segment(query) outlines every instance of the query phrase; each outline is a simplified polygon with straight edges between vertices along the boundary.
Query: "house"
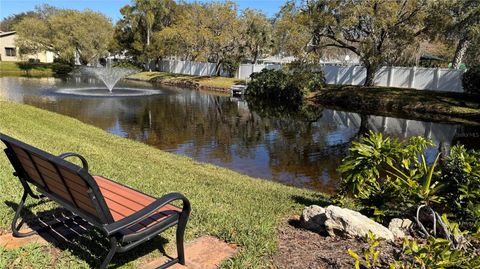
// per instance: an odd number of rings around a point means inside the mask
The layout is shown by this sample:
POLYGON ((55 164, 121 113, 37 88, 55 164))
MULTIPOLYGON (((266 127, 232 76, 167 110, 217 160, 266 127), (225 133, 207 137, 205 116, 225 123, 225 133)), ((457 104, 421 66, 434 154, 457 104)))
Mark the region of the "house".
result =
POLYGON ((0 61, 12 61, 16 62, 21 61, 37 61, 45 63, 49 63, 53 62, 54 58, 54 53, 49 51, 40 52, 36 54, 29 54, 21 55, 19 52, 19 48, 15 45, 15 41, 17 37, 16 31, 10 31, 6 32, 0 31, 0 61))

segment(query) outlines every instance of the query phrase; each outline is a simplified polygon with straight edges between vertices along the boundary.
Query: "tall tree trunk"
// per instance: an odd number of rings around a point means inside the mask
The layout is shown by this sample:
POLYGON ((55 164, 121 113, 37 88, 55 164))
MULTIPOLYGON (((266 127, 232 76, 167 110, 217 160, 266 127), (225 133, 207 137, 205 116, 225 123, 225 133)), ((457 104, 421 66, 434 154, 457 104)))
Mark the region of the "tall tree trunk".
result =
POLYGON ((253 63, 254 64, 256 64, 258 58, 259 52, 259 45, 256 45, 254 54, 253 63))
POLYGON ((459 42, 456 49, 454 57, 452 61, 452 66, 454 69, 458 69, 459 68, 463 58, 470 44, 470 40, 469 40, 465 37, 463 37, 459 42))
POLYGON ((364 85, 365 86, 374 86, 374 82, 375 76, 377 70, 377 66, 372 64, 365 64, 366 72, 366 79, 364 85))
POLYGON ((149 27, 147 30, 147 43, 146 41, 148 47, 150 45, 150 41, 151 37, 150 38, 151 34, 151 30, 149 27))
POLYGON ((220 76, 221 70, 221 65, 222 61, 220 60, 218 60, 216 65, 215 70, 216 76, 220 76))
POLYGON ((368 125, 369 116, 364 114, 360 114, 360 120, 361 118, 360 124, 359 131, 358 129, 357 137, 360 137, 368 133, 369 130, 368 125))

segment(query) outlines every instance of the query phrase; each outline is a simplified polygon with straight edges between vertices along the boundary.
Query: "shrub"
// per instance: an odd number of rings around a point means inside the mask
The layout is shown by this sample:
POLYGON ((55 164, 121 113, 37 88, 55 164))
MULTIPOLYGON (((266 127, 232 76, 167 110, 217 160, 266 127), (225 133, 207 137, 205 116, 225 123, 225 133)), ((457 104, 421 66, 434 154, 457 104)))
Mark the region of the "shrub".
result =
POLYGON ((117 61, 112 64, 112 67, 116 67, 130 69, 135 70, 139 72, 143 71, 142 70, 142 68, 138 65, 132 62, 128 61, 117 61))
POLYGON ((469 68, 463 75, 462 80, 462 84, 465 92, 473 94, 480 94, 480 65, 479 65, 469 68))
POLYGON ((52 71, 56 73, 57 74, 61 75, 65 75, 73 71, 73 67, 71 65, 60 63, 52 63, 51 65, 52 71))
POLYGON ((299 85, 288 74, 281 70, 269 70, 265 69, 258 73, 253 73, 251 76, 251 80, 248 84, 248 89, 246 93, 248 99, 261 99, 272 102, 284 102, 294 104, 300 103, 304 94, 304 89, 299 87, 299 85))
MULTIPOLYGON (((450 218, 459 223, 461 228, 475 231, 480 228, 480 152, 468 151, 462 146, 452 146, 451 154, 444 158, 442 165, 437 165, 438 157, 429 167, 424 158, 427 147, 432 146, 432 142, 421 137, 414 137, 402 142, 371 131, 368 135, 361 137, 359 141, 353 142, 349 154, 343 161, 339 169, 342 174, 340 195, 336 198, 338 202, 342 202, 344 197, 349 196, 363 208, 363 212, 371 217, 380 218, 387 211, 401 216, 414 214, 409 210, 416 206, 422 205, 427 206, 426 210, 434 210, 448 214, 450 218)), ((441 221, 438 214, 437 221, 441 221)))
POLYGON ((462 229, 466 229, 473 231, 480 226, 480 152, 472 150, 469 151, 460 145, 452 147, 450 155, 445 160, 441 178, 441 182, 444 186, 440 193, 445 199, 445 203, 448 209, 460 224, 462 229))
POLYGON ((434 175, 435 166, 427 167, 424 157, 426 148, 433 145, 432 141, 419 137, 413 137, 406 141, 401 142, 396 139, 385 137, 380 133, 371 132, 353 143, 348 155, 343 161, 339 169, 342 174, 340 195, 350 195, 365 207, 370 208, 377 214, 382 214, 382 210, 403 210, 431 198, 429 192, 432 187, 431 179, 434 175))
POLYGON ((424 241, 420 242, 414 239, 405 239, 401 251, 396 253, 393 262, 385 262, 385 259, 380 259, 381 253, 379 246, 381 240, 374 235, 373 233, 369 232, 366 238, 367 248, 365 248, 362 255, 348 248, 348 254, 354 259, 355 265, 355 269, 366 268, 386 269, 415 268, 447 268, 451 269, 462 268, 480 268, 480 256, 475 248, 470 247, 457 249, 452 247, 449 240, 441 238, 435 238, 431 237, 424 241))
POLYGON ((296 61, 289 64, 286 68, 287 72, 291 75, 293 82, 299 83, 298 87, 310 92, 319 90, 325 87, 325 79, 323 71, 315 64, 308 63, 296 61))

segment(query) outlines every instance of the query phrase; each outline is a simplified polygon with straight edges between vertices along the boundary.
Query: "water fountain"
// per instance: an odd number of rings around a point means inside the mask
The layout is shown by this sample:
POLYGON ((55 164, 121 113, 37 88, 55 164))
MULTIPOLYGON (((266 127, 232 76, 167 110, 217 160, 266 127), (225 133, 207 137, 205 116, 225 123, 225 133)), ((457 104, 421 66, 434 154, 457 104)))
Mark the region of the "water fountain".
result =
POLYGON ((78 70, 80 75, 94 76, 103 82, 103 83, 108 90, 97 87, 79 88, 68 88, 57 90, 56 93, 66 95, 74 95, 98 97, 130 97, 154 95, 161 94, 162 92, 158 90, 135 88, 114 87, 118 82, 129 75, 134 74, 136 71, 132 69, 117 67, 112 67, 108 65, 105 67, 84 67, 78 70))
POLYGON ((135 70, 126 68, 114 67, 108 66, 106 67, 87 67, 83 68, 83 73, 91 74, 95 76, 102 81, 111 93, 113 89, 120 79, 121 79, 136 72, 135 70))

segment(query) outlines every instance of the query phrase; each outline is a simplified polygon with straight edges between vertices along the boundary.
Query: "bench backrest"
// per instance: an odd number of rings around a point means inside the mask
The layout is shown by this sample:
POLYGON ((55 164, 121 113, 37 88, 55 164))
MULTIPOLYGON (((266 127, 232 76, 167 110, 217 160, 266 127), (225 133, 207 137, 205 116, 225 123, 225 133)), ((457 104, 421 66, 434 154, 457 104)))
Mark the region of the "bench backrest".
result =
POLYGON ((36 186, 37 190, 67 209, 89 221, 97 225, 112 223, 113 219, 96 182, 89 173, 85 169, 51 154, 0 133, 0 139, 4 142, 7 147, 5 151, 19 178, 36 186))

